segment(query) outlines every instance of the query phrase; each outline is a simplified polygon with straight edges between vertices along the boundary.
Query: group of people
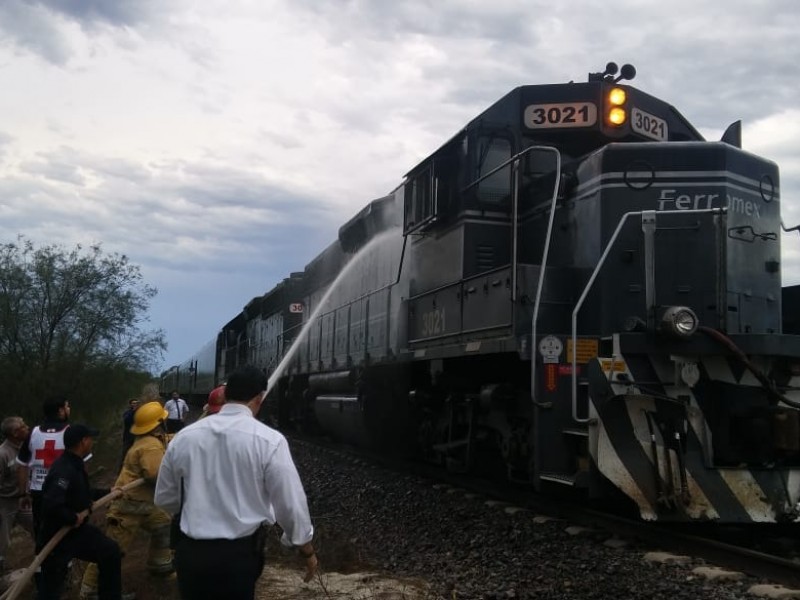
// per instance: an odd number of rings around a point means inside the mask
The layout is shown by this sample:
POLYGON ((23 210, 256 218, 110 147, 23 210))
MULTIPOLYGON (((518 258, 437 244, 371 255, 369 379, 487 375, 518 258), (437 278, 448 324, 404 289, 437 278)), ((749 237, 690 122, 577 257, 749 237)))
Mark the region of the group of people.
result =
POLYGON ((176 394, 162 406, 153 387, 131 402, 123 418, 129 437, 124 440, 124 459, 112 491, 118 495, 106 513, 105 532, 88 522, 94 500, 109 491, 90 487, 85 461, 99 432, 85 425, 69 424, 69 404, 62 400, 45 403, 45 422, 30 430, 18 416, 2 421, 0 502, 0 559, 8 546, 7 533, 17 521, 34 534, 38 552, 64 526, 70 529, 45 560, 37 584, 39 600, 59 599, 69 563, 75 558, 89 562, 81 586, 81 597, 115 600, 132 595, 122 595, 121 558, 140 529, 151 535, 147 566, 153 574, 176 573, 180 596, 185 599, 252 599, 264 564, 265 529, 278 522, 283 532, 282 543, 297 548, 306 565, 305 581, 311 580, 318 566, 306 496, 284 436, 256 419, 266 395, 267 378, 259 368, 245 367, 231 374, 225 386, 212 391, 202 419, 185 426, 187 404, 176 394))

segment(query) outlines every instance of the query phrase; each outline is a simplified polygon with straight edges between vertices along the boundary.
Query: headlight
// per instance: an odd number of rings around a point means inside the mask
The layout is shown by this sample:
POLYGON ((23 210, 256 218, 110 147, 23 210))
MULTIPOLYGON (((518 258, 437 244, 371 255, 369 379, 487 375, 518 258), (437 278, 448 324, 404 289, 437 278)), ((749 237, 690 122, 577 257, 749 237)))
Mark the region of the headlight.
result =
POLYGON ((625 109, 618 107, 614 107, 609 111, 608 116, 608 120, 610 124, 616 126, 620 126, 624 124, 627 119, 627 115, 625 109))
POLYGON ((620 106, 624 104, 627 98, 626 91, 622 88, 612 88, 608 95, 608 100, 611 105, 616 106, 620 106))
POLYGON ((688 338, 696 331, 699 324, 699 321, 695 313, 689 307, 676 306, 666 308, 662 314, 660 324, 661 331, 681 338, 688 338))

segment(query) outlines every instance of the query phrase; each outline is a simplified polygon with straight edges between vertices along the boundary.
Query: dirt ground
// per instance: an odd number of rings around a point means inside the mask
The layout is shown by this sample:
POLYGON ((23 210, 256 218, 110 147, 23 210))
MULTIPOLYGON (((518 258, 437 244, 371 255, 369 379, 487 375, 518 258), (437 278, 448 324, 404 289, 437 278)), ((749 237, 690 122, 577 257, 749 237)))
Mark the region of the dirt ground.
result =
MULTIPOLYGON (((357 571, 345 573, 328 570, 322 554, 320 572, 310 583, 303 583, 303 561, 292 553, 272 547, 267 552, 267 564, 257 586, 256 595, 257 600, 310 600, 320 598, 331 598, 361 600, 412 600, 432 598, 425 582, 399 579, 369 571, 357 571)), ((147 556, 147 538, 142 538, 137 541, 123 560, 123 590, 136 592, 137 600, 179 600, 178 587, 174 575, 170 577, 158 577, 150 575, 145 568, 147 556)), ((16 579, 33 560, 33 545, 27 533, 18 528, 14 532, 11 551, 8 556, 11 580, 16 579)), ((64 600, 77 600, 80 588, 80 582, 85 564, 75 560, 70 576, 64 600)), ((31 582, 20 596, 19 600, 31 600, 36 596, 31 582)), ((339 562, 335 556, 331 562, 339 562)), ((0 584, 0 591, 6 588, 0 584)))
MULTIPOLYGON (((360 556, 356 545, 338 535, 335 529, 322 524, 316 528, 315 544, 320 562, 320 571, 317 577, 307 584, 303 583, 304 563, 295 552, 281 547, 277 529, 267 545, 266 566, 257 586, 256 598, 260 600, 297 599, 412 600, 421 599, 430 600, 434 598, 425 582, 397 579, 385 574, 376 573, 360 556)), ((123 591, 134 591, 138 600, 180 600, 175 575, 165 578, 150 575, 146 569, 148 538, 143 534, 130 548, 123 560, 123 591)), ((118 468, 119 438, 113 433, 100 439, 95 446, 93 466, 90 476, 93 486, 111 488, 118 468)), ((11 577, 18 576, 34 560, 34 548, 30 535, 16 527, 6 558, 11 577)), ((78 600, 81 578, 86 564, 75 560, 63 600, 78 600)), ((105 509, 100 509, 91 516, 92 522, 102 529, 104 525, 105 509)), ((18 599, 27 600, 35 598, 32 581, 18 599)), ((0 580, 0 594, 8 584, 8 576, 4 583, 0 580)))

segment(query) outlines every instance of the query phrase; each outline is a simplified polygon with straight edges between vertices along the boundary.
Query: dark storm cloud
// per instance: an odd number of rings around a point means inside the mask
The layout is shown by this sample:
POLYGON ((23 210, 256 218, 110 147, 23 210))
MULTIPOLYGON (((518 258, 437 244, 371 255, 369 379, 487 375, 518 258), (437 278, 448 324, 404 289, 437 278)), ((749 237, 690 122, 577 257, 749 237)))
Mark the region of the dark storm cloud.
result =
MULTIPOLYGON (((149 264, 163 268, 199 268, 222 272, 230 268, 231 262, 264 266, 298 253, 303 245, 336 234, 329 225, 334 221, 323 202, 268 181, 259 174, 243 169, 182 161, 149 165, 147 185, 129 185, 136 180, 118 176, 114 179, 101 177, 101 183, 83 196, 98 206, 111 206, 105 217, 109 237, 124 239, 134 229, 145 243, 139 250, 149 264), (265 249, 270 247, 272 254, 266 254, 265 249)), ((98 177, 96 163, 85 159, 81 169, 98 177)))
MULTIPOLYGON (((584 3, 520 2, 477 3, 470 5, 454 0, 383 3, 350 0, 322 3, 312 0, 299 0, 296 4, 334 46, 346 46, 352 39, 368 39, 398 48, 395 60, 402 61, 402 44, 420 40, 453 57, 452 61, 429 61, 419 57, 407 57, 422 74, 421 79, 445 88, 440 100, 483 108, 517 85, 586 79, 587 72, 601 70, 607 61, 635 63, 640 75, 633 84, 676 105, 698 127, 722 127, 739 118, 750 121, 795 103, 798 93, 800 43, 796 33, 800 28, 800 13, 794 0, 777 0, 766 5, 742 0, 714 3, 699 3, 682 0, 659 5, 620 0, 611 8, 584 3), (482 49, 473 59, 465 60, 464 50, 482 49)), ((350 123, 350 115, 343 111, 343 117, 350 123)))
MULTIPOLYGON (((81 185, 86 184, 86 176, 91 175, 104 179, 113 178, 126 181, 132 184, 141 184, 147 182, 150 176, 149 172, 144 166, 129 160, 115 158, 97 157, 67 146, 62 146, 53 151, 38 153, 34 159, 23 162, 19 167, 21 172, 31 175, 44 177, 51 180, 81 185)), ((2 139, 0 139, 0 151, 2 144, 2 139)))
POLYGON ((65 65, 73 51, 63 29, 63 20, 76 23, 87 31, 103 27, 134 27, 146 21, 155 15, 164 13, 165 9, 158 13, 153 10, 157 6, 155 0, 1 0, 0 5, 0 44, 10 44, 21 50, 30 52, 53 64, 65 65))
POLYGON ((330 24, 328 31, 334 40, 344 41, 353 37, 374 37, 389 40, 415 35, 439 37, 480 37, 506 39, 522 38, 528 29, 529 21, 519 17, 529 13, 524 4, 512 9, 503 9, 497 6, 487 8, 483 5, 467 6, 456 0, 437 2, 420 1, 400 2, 364 2, 357 0, 344 0, 329 2, 320 2, 316 0, 297 0, 293 6, 318 16, 320 22, 330 24))
POLYGON ((128 245, 123 251, 138 255, 140 261, 166 269, 205 268, 221 272, 230 267, 231 261, 264 266, 296 255, 302 258, 295 267, 300 267, 337 234, 333 224, 339 221, 319 199, 296 193, 246 169, 185 161, 166 162, 143 165, 133 161, 95 156, 66 147, 48 153, 42 153, 21 165, 20 174, 0 180, 0 209, 4 210, 0 232, 4 238, 22 231, 35 238, 46 238, 55 230, 68 240, 71 232, 106 244, 126 246, 136 239, 134 253, 128 245))
POLYGON ((229 167, 223 167, 200 164, 189 164, 180 170, 183 177, 174 191, 202 206, 218 206, 233 205, 254 208, 268 208, 280 211, 288 210, 300 212, 309 210, 322 205, 320 201, 290 192, 285 188, 271 184, 258 174, 229 167))
POLYGON ((155 2, 148 0, 35 0, 34 4, 42 6, 55 13, 61 14, 78 22, 84 24, 101 22, 114 26, 134 26, 148 18, 155 7, 155 2))
POLYGON ((0 45, 10 44, 20 49, 37 55, 49 62, 60 65, 65 63, 71 52, 68 42, 53 19, 51 14, 42 6, 25 2, 21 0, 4 0, 0 5, 0 45))
POLYGON ((91 159, 84 161, 84 165, 99 175, 104 177, 113 178, 124 180, 132 184, 142 184, 146 183, 150 180, 151 175, 148 169, 142 165, 130 160, 118 158, 92 157, 91 159))

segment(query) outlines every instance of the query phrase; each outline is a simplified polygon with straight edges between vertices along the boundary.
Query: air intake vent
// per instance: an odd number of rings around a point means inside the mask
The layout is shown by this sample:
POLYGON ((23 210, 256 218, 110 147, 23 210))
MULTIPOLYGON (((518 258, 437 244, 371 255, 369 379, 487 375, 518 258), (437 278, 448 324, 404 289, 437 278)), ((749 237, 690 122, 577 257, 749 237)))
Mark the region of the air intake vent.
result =
POLYGON ((495 250, 494 246, 486 245, 478 245, 477 247, 476 260, 478 271, 483 271, 495 268, 495 250))

